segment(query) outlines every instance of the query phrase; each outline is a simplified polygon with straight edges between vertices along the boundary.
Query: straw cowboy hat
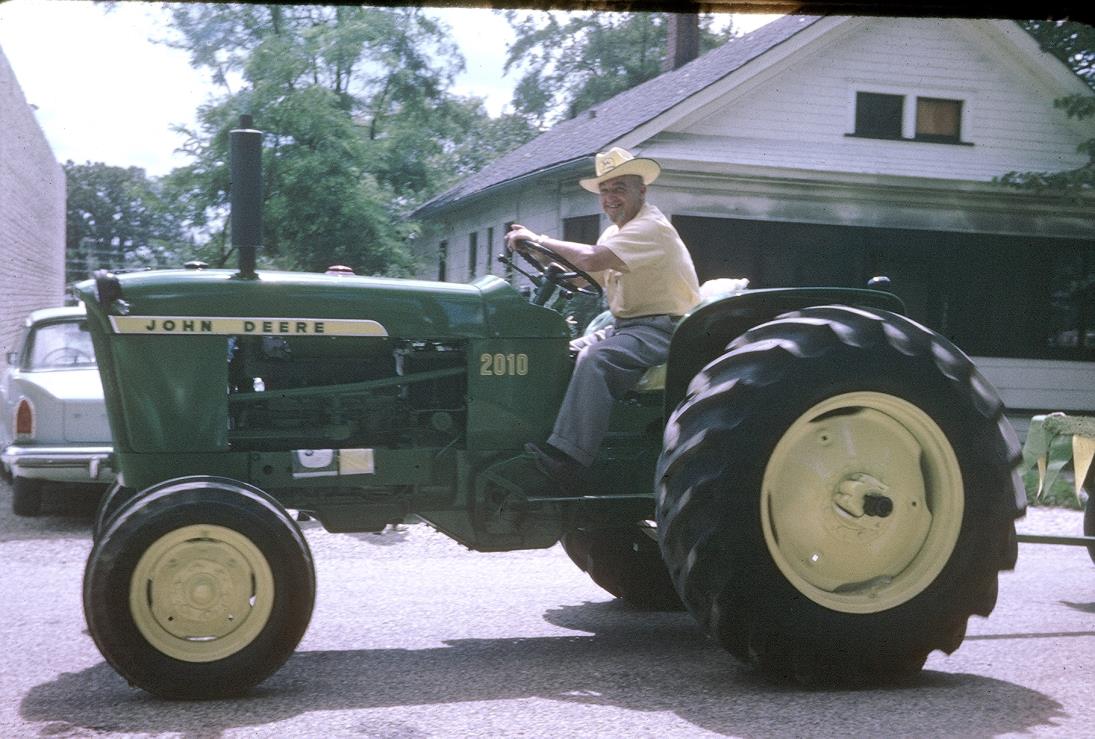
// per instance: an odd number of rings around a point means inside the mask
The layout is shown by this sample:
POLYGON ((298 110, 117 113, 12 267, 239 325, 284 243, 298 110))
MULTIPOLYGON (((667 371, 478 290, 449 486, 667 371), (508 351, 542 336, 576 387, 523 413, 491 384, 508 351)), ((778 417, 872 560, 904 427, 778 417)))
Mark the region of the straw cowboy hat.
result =
POLYGON ((614 147, 607 151, 596 154, 595 161, 595 177, 580 180, 579 184, 585 189, 593 193, 599 193, 599 184, 607 180, 626 175, 636 175, 641 176, 644 185, 649 185, 657 178, 661 171, 660 166, 656 161, 648 158, 637 158, 624 149, 618 147, 614 147))

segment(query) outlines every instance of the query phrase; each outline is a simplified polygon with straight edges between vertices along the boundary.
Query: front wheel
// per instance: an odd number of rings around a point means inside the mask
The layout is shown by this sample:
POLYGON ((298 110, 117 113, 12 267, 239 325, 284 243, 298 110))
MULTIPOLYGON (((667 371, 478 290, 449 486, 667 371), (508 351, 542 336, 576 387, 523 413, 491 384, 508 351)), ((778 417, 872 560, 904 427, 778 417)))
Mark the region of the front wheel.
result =
POLYGON ((103 494, 97 507, 92 526, 92 541, 94 542, 98 540, 102 532, 113 516, 121 507, 135 497, 139 491, 124 486, 116 479, 103 494))
POLYGON ((89 556, 83 590, 85 615, 91 635, 107 661, 132 684, 160 697, 188 699, 239 696, 275 672, 291 655, 308 625, 315 596, 314 568, 307 544, 292 518, 274 501, 256 488, 230 480, 204 477, 175 479, 148 490, 122 508, 107 522, 89 556))
POLYGON ((715 639, 736 656, 776 676, 808 683, 877 684, 918 673, 931 650, 954 651, 962 642, 969 615, 990 613, 996 601, 998 570, 1013 568, 1017 553, 1013 523, 1026 498, 1016 471, 1020 448, 997 396, 969 360, 946 339, 900 316, 881 311, 822 306, 787 315, 749 331, 700 372, 667 426, 659 471, 657 515, 663 553, 686 606, 715 639))

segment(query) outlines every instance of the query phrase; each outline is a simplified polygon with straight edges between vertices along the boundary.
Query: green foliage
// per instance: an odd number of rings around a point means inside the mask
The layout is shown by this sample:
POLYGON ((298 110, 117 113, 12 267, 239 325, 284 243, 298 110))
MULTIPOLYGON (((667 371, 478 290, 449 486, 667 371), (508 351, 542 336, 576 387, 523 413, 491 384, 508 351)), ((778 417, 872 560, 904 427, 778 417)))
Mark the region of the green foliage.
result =
POLYGON ((1021 24, 1039 43, 1043 50, 1054 55, 1072 68, 1095 91, 1095 27, 1074 21, 1046 20, 1048 21, 1026 21, 1021 24))
POLYGON ((181 266, 192 245, 176 213, 168 205, 170 196, 160 181, 146 177, 144 170, 136 167, 125 168, 90 162, 80 165, 67 161, 63 166, 66 175, 67 193, 66 244, 66 283, 88 278, 95 269, 181 266))
POLYGON ((1022 450, 1023 465, 1022 474, 1027 493, 1028 504, 1039 503, 1061 507, 1082 508, 1084 501, 1076 492, 1073 453, 1073 435, 1095 438, 1095 418, 1054 413, 1042 416, 1036 416, 1031 419, 1022 450), (1039 467, 1044 467, 1044 477, 1039 467))
POLYGON ((228 133, 246 113, 264 134, 264 247, 259 256, 260 265, 318 271, 338 262, 366 274, 408 274, 413 267, 404 240, 414 226, 403 220, 414 207, 497 156, 532 137, 534 130, 518 118, 490 119, 480 100, 459 98, 447 92, 464 63, 444 27, 412 7, 180 4, 170 6, 173 29, 180 35, 174 45, 187 50, 195 67, 207 69, 225 94, 199 111, 197 128, 184 131, 193 164, 171 173, 165 184, 192 227, 203 236, 205 260, 222 265, 230 256, 225 228, 228 196, 228 133))
POLYGON ((1084 509, 1084 503, 1078 500, 1070 474, 1066 473, 1054 480, 1052 484, 1045 487, 1039 496, 1038 489, 1038 473, 1036 469, 1027 469, 1022 476, 1027 495, 1027 504, 1033 506, 1044 506, 1080 510, 1084 509))
MULTIPOLYGON (((1043 51, 1054 55, 1067 65, 1095 91, 1095 27, 1072 21, 1026 21, 1022 25, 1039 43, 1043 51)), ((1010 171, 994 180, 999 183, 1015 188, 1044 193, 1057 193, 1079 200, 1095 189, 1095 138, 1080 143, 1077 151, 1088 156, 1088 161, 1078 168, 1056 172, 1035 171, 1027 172, 1010 171)), ((1055 108, 1064 110, 1068 117, 1081 120, 1095 117, 1095 94, 1089 95, 1071 95, 1054 100, 1055 108)))
POLYGON ((407 111, 382 139, 374 142, 372 167, 379 181, 392 189, 398 199, 398 207, 406 213, 429 197, 445 189, 532 138, 537 132, 523 117, 510 114, 494 118, 489 117, 480 99, 448 97, 427 111, 407 111))
MULTIPOLYGON (((515 87, 513 102, 515 110, 534 120, 542 127, 561 119, 570 118, 596 104, 659 75, 666 52, 668 14, 647 12, 623 13, 570 13, 544 12, 519 14, 508 10, 507 17, 518 37, 508 50, 505 70, 524 70, 515 87)), ((733 32, 730 27, 719 33, 712 31, 712 16, 701 16, 701 53, 727 41, 733 32)))

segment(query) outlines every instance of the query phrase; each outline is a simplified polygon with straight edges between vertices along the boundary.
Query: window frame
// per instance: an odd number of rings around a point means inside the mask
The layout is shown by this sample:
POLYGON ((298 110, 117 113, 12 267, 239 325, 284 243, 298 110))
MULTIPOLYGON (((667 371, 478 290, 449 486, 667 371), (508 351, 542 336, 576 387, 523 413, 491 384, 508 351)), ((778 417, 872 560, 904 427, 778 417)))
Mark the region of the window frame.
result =
POLYGON ((468 234, 467 262, 468 272, 468 280, 474 280, 478 273, 479 235, 479 231, 473 231, 468 234))
POLYGON ((932 97, 923 95, 914 97, 915 108, 913 130, 913 138, 918 141, 934 143, 943 143, 958 144, 962 143, 962 123, 965 111, 965 101, 961 99, 932 97), (937 134, 921 133, 920 129, 921 119, 921 101, 929 101, 945 103, 956 103, 958 108, 957 121, 957 129, 954 134, 937 134))
MULTIPOLYGON (((517 275, 511 258, 505 263, 503 277, 510 285, 515 285, 517 275)), ((504 234, 508 233, 516 222, 514 221, 507 221, 503 223, 503 239, 505 238, 504 234)))
POLYGON ((485 242, 485 252, 484 275, 494 275, 494 262, 493 258, 494 242, 494 227, 489 225, 486 229, 485 242))
POLYGON ((853 117, 853 135, 857 137, 887 140, 902 140, 905 126, 904 118, 906 105, 906 96, 893 94, 859 90, 855 94, 853 117), (896 132, 892 134, 877 132, 867 132, 860 128, 861 119, 866 117, 861 115, 865 107, 861 104, 863 96, 872 96, 876 98, 888 98, 896 100, 900 106, 896 132))
POLYGON ((974 90, 962 88, 908 87, 858 80, 849 80, 847 84, 847 112, 845 137, 879 141, 894 141, 967 146, 974 146, 976 98, 974 90), (902 112, 901 135, 897 138, 864 134, 857 131, 856 126, 858 118, 858 96, 861 93, 902 97, 902 112), (960 104, 957 138, 917 135, 917 112, 919 99, 954 101, 960 104))

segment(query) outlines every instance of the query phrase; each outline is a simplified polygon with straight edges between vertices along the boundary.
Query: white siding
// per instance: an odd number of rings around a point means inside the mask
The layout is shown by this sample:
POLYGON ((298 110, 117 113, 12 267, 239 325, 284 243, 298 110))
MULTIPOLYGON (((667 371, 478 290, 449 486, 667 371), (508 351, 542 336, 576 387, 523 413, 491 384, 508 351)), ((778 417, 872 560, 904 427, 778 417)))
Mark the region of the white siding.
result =
MULTIPOLYGON (((1053 107, 1053 100, 1066 91, 1050 89, 1017 58, 1012 46, 989 39, 994 28, 976 22, 942 19, 864 18, 852 20, 848 30, 833 40, 807 49, 771 78, 741 94, 732 93, 678 123, 668 131, 689 135, 680 148, 708 161, 826 171, 985 181, 1011 170, 1058 170, 1080 166, 1086 159, 1075 150, 1082 137, 1078 124, 1053 107), (916 96, 964 99, 964 139, 973 146, 849 137, 854 128, 855 91, 869 91, 908 95, 906 107, 914 105, 916 96)), ((1087 125, 1088 136, 1095 135, 1095 126, 1087 125)))
POLYGON ((985 376, 998 390, 1007 408, 1040 411, 1071 411, 1090 412, 1095 411, 1095 363, 1002 358, 998 357, 974 357, 974 362, 985 376))
POLYGON ((516 222, 538 233, 547 232, 557 236, 561 229, 558 193, 552 188, 526 188, 516 197, 496 197, 486 198, 447 212, 443 223, 434 223, 423 243, 419 246, 417 275, 426 279, 435 279, 438 271, 438 244, 444 240, 448 241, 446 282, 467 282, 473 279, 469 269, 469 234, 478 233, 478 241, 475 278, 487 274, 504 275, 504 268, 495 258, 504 251, 503 237, 506 222, 516 222), (493 228, 493 242, 487 243, 487 228, 493 228))

